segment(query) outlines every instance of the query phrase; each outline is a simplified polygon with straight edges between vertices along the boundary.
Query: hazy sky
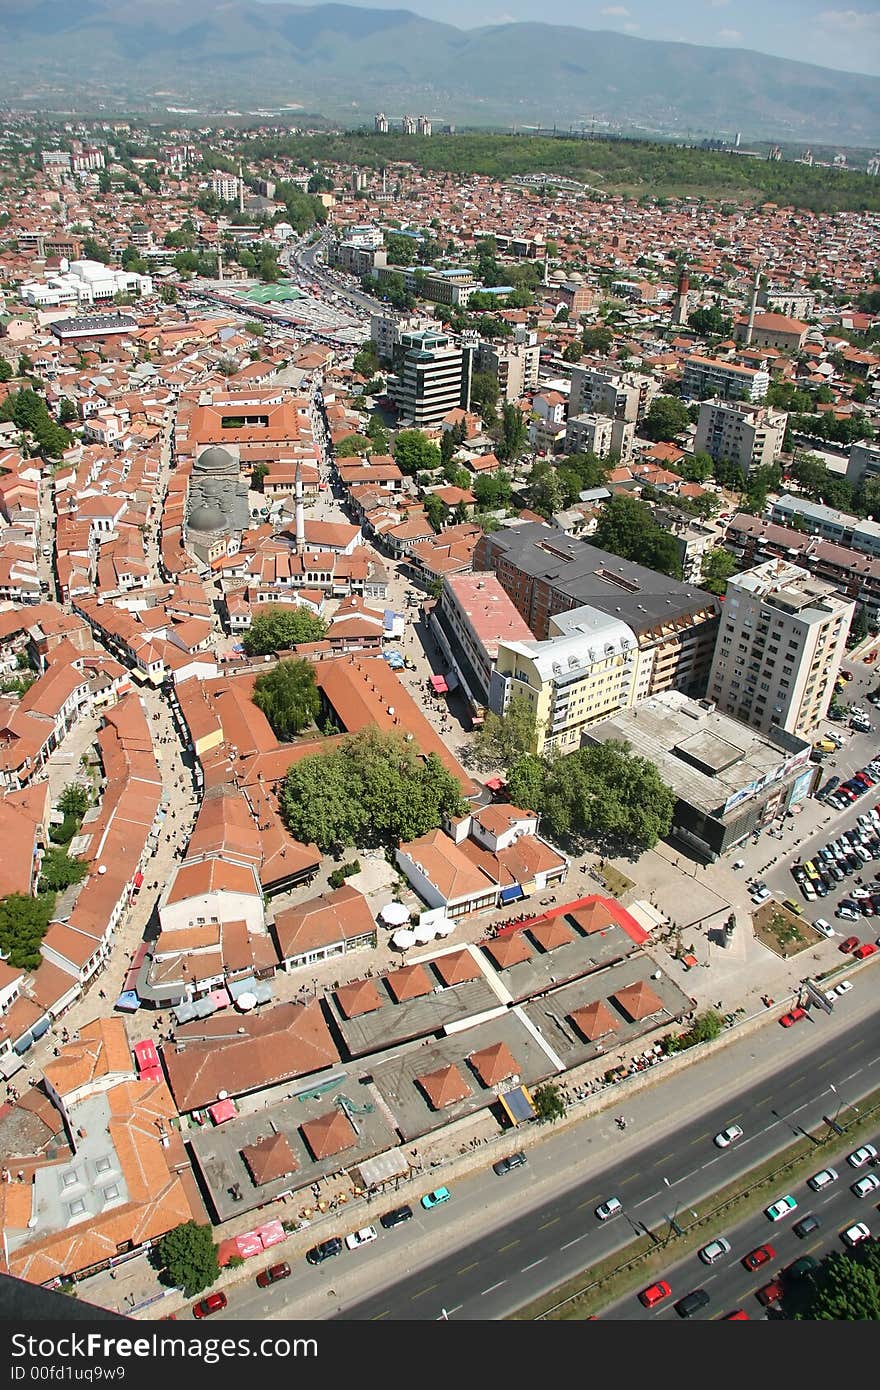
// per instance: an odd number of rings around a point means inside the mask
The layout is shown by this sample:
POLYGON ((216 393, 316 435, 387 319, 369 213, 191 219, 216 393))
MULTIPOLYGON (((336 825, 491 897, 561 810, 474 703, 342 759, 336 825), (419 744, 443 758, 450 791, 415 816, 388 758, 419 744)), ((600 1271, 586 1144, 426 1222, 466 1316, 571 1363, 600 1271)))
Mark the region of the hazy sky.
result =
POLYGON ((742 47, 825 66, 880 75, 880 0, 854 0, 853 9, 824 0, 628 0, 620 5, 602 0, 514 0, 402 0, 344 0, 348 3, 378 8, 409 9, 421 15, 465 28, 527 20, 574 25, 589 29, 612 29, 642 38, 689 42, 715 46, 742 47))

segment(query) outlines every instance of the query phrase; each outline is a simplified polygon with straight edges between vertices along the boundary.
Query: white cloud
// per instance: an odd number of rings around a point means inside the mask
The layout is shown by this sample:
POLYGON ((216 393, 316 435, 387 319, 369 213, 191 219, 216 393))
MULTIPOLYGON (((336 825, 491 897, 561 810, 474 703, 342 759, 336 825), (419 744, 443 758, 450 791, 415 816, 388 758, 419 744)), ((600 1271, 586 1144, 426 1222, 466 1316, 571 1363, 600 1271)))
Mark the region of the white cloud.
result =
POLYGON ((830 10, 822 11, 818 17, 819 23, 824 26, 840 29, 852 34, 863 34, 870 35, 876 33, 880 36, 880 11, 859 11, 851 9, 845 10, 830 10))
POLYGON ((606 16, 612 16, 627 17, 631 12, 623 6, 609 6, 602 9, 600 13, 606 16))
POLYGON ((743 36, 741 32, 732 28, 724 28, 718 32, 718 38, 723 43, 737 43, 741 41, 743 36))

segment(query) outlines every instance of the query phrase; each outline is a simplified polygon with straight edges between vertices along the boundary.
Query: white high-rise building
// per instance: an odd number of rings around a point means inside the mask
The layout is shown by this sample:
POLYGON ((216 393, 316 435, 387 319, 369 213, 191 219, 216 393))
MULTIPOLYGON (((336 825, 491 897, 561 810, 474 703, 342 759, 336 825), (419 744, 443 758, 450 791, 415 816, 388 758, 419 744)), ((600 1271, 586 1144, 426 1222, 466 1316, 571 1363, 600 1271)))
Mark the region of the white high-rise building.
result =
POLYGON ((708 696, 721 710, 764 732, 780 729, 803 738, 811 738, 827 714, 854 611, 855 602, 841 596, 834 586, 783 559, 773 559, 732 578, 728 584, 710 675, 708 696))
POLYGON ((739 467, 746 477, 754 469, 774 464, 781 455, 787 421, 787 413, 742 401, 723 401, 717 399, 701 403, 693 451, 707 453, 716 462, 724 460, 739 467))

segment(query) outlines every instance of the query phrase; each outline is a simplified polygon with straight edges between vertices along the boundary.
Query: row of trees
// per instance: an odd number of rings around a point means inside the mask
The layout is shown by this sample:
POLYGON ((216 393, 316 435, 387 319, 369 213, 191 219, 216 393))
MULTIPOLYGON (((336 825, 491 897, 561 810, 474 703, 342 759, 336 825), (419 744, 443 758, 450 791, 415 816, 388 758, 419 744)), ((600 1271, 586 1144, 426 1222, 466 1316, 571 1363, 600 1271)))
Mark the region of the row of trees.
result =
POLYGON ((21 430, 32 435, 41 454, 48 458, 57 458, 72 444, 72 437, 68 431, 53 420, 43 398, 29 386, 17 391, 11 392, 0 405, 0 420, 11 421, 21 430))

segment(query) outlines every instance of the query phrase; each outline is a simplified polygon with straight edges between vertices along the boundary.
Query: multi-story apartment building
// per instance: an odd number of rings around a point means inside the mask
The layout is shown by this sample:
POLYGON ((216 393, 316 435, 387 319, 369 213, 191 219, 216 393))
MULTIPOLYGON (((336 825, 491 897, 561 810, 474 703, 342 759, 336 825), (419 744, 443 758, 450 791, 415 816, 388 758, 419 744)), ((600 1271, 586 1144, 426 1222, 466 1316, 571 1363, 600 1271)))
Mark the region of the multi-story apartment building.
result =
MULTIPOLYGON (((832 584, 840 594, 866 606, 871 623, 880 622, 880 559, 846 546, 747 514, 736 514, 730 522, 725 533, 725 547, 740 560, 744 570, 775 556, 788 560, 832 584)), ((864 523, 875 527, 880 541, 880 527, 875 523, 864 523)))
POLYGON ((854 610, 853 601, 841 597, 832 586, 786 560, 773 559, 729 580, 709 684, 709 696, 722 710, 766 733, 777 728, 806 739, 812 736, 827 713, 854 610))
POLYGON ((388 119, 384 113, 377 113, 374 117, 374 133, 387 134, 389 129, 388 119))
POLYGON ((604 368, 575 366, 572 370, 568 417, 586 414, 603 415, 615 419, 635 423, 642 420, 654 397, 660 390, 659 383, 653 378, 643 374, 628 372, 624 373, 604 368))
POLYGON ((401 422, 417 427, 438 426, 451 409, 469 409, 473 353, 471 348, 457 345, 447 334, 418 331, 400 334, 401 361, 398 373, 388 379, 388 394, 399 412, 401 422))
POLYGON ((503 639, 498 645, 488 704, 498 715, 506 712, 514 695, 526 699, 535 713, 534 753, 549 751, 570 752, 580 746, 584 729, 591 723, 631 704, 640 685, 639 674, 641 655, 637 636, 626 623, 591 606, 584 606, 549 619, 550 636, 544 641, 503 639))
POLYGON ((484 707, 488 702, 490 684, 500 644, 506 641, 532 641, 532 632, 493 574, 485 573, 448 574, 444 579, 440 602, 433 615, 433 627, 454 666, 465 689, 475 707, 484 707))
POLYGON ((705 695, 721 607, 717 599, 707 592, 605 552, 580 539, 564 535, 540 523, 531 523, 481 536, 474 554, 474 570, 492 570, 539 642, 551 636, 550 618, 587 605, 625 624, 635 633, 640 654, 632 699, 640 699, 656 691, 674 687, 697 697, 705 695))
POLYGON ((739 466, 746 476, 754 469, 771 465, 779 459, 782 449, 787 419, 786 413, 741 401, 722 401, 718 399, 701 403, 694 445, 695 452, 706 452, 716 462, 723 460, 739 466))
POLYGON ((217 198, 226 203, 237 202, 241 191, 241 183, 238 177, 227 174, 213 174, 210 180, 210 190, 217 198))
POLYGON ((424 315, 416 315, 372 314, 370 322, 370 338, 381 360, 391 361, 400 345, 401 335, 419 332, 435 332, 439 327, 438 322, 424 315))
POLYGON ((771 520, 785 526, 794 525, 835 544, 871 556, 880 558, 880 522, 870 519, 864 520, 836 509, 787 494, 770 503, 768 509, 771 520))
POLYGON ((583 414, 568 419, 565 436, 565 453, 592 452, 603 459, 613 452, 619 453, 621 462, 627 462, 632 456, 635 425, 632 421, 615 419, 605 415, 583 414))
POLYGON ((880 476, 880 444, 861 441, 855 443, 851 446, 846 474, 846 478, 855 487, 859 486, 862 482, 880 476))
POLYGON ((698 400, 713 395, 725 400, 743 399, 754 402, 764 400, 769 386, 769 372, 764 368, 748 368, 735 363, 697 356, 686 358, 682 380, 682 396, 698 400))
POLYGON ((475 370, 491 373, 497 377, 502 398, 509 404, 519 400, 527 393, 537 390, 540 359, 540 349, 536 332, 524 332, 523 340, 503 343, 477 339, 474 364, 475 370))

